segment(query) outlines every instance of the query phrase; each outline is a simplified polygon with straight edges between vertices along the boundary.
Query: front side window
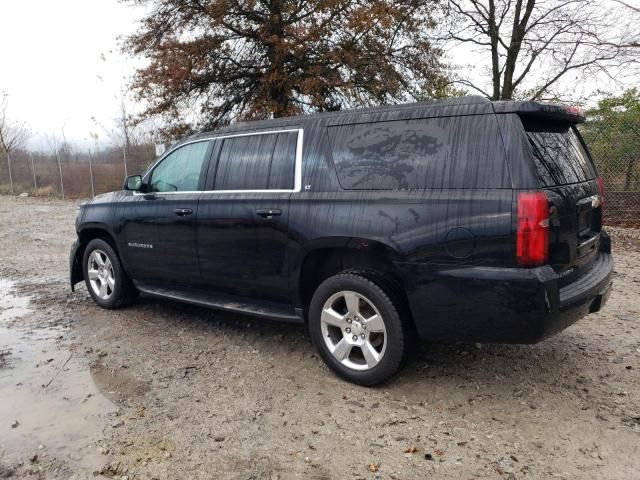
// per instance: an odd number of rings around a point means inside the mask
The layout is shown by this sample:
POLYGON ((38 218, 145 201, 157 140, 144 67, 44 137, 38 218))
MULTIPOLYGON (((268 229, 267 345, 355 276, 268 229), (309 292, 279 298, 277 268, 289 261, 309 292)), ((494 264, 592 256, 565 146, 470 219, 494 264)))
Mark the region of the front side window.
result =
POLYGON ((152 173, 150 183, 150 191, 155 192, 164 192, 197 191, 203 165, 209 145, 209 141, 203 141, 189 144, 179 148, 168 155, 155 167, 152 173))
POLYGON ((216 173, 215 190, 292 190, 294 186, 297 132, 283 132, 277 133, 259 134, 225 138, 222 145, 216 173))

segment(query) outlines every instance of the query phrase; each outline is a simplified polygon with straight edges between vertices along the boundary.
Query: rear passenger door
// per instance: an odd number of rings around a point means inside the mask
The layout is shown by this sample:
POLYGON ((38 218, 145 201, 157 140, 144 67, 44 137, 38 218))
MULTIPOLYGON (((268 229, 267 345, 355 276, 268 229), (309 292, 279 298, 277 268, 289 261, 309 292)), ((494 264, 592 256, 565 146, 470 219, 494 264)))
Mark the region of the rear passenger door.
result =
POLYGON ((199 204, 197 233, 201 275, 207 288, 222 292, 274 301, 286 301, 288 297, 287 251, 288 239, 289 199, 292 192, 300 190, 302 130, 294 129, 234 135, 217 138, 208 178, 207 190, 202 196, 199 204))

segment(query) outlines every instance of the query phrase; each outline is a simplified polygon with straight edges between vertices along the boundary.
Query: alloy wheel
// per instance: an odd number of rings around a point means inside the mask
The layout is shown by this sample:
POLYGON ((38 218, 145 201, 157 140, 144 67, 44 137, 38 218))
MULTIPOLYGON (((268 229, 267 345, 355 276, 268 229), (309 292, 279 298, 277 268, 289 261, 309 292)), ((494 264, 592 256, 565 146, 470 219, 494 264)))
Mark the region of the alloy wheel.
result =
POLYGON ((343 365, 354 370, 365 371, 374 368, 383 358, 387 343, 387 335, 384 320, 375 306, 368 298, 361 294, 351 291, 341 291, 334 294, 325 302, 321 315, 321 330, 327 350, 343 365))
POLYGON ((107 300, 113 295, 115 287, 115 277, 112 264, 108 256, 101 250, 97 249, 92 251, 89 257, 87 271, 90 284, 94 294, 102 300, 107 300))

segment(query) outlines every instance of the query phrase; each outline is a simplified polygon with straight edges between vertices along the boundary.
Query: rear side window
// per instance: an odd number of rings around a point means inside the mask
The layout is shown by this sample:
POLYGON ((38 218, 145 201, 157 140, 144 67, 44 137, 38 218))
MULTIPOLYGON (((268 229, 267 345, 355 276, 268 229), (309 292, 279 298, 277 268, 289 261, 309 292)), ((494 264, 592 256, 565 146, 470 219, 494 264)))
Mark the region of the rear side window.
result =
POLYGON ((216 173, 215 190, 288 190, 294 188, 295 163, 296 154, 297 132, 250 135, 227 138, 223 140, 216 173))
POLYGON ((328 127, 333 157, 341 186, 345 189, 360 190, 370 189, 391 190, 434 188, 509 188, 510 182, 504 149, 494 114, 474 116, 450 117, 393 121, 328 127))
POLYGON ((583 145, 575 127, 571 125, 547 122, 522 120, 534 159, 536 170, 542 186, 548 187, 588 181, 596 178, 596 173, 588 154, 583 145))

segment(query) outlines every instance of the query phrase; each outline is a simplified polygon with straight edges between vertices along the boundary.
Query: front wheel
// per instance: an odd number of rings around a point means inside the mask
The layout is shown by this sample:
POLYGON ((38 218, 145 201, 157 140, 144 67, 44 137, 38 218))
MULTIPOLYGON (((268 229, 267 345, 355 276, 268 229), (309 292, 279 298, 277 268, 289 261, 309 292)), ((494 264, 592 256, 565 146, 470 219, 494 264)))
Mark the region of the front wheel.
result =
POLYGON ((114 309, 126 305, 137 297, 138 292, 124 271, 117 254, 107 241, 100 239, 93 239, 88 244, 85 250, 83 258, 84 279, 88 290, 95 303, 106 309, 114 309))
POLYGON ((343 378, 357 384, 370 386, 384 382, 390 378, 400 369, 409 349, 408 333, 392 300, 382 288, 369 279, 354 273, 342 273, 329 278, 318 287, 312 298, 309 309, 309 328, 312 341, 327 365, 343 378))

